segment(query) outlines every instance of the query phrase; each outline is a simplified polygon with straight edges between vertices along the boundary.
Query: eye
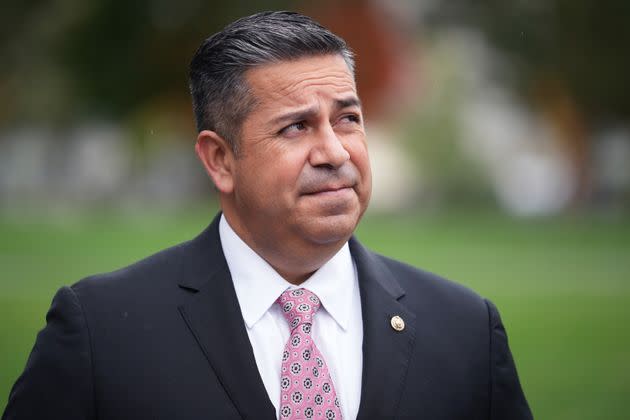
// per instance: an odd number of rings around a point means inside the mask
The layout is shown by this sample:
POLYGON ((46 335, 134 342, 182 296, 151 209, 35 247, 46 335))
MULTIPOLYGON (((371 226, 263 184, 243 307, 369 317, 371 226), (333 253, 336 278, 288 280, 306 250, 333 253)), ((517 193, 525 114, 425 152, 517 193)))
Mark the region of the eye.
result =
POLYGON ((279 132, 280 135, 289 135, 296 134, 306 129, 305 123, 302 121, 294 123, 293 123, 281 129, 279 132))
POLYGON ((346 114, 348 115, 344 115, 340 118, 340 122, 346 123, 347 122, 351 123, 358 124, 361 122, 361 117, 357 114, 346 114))

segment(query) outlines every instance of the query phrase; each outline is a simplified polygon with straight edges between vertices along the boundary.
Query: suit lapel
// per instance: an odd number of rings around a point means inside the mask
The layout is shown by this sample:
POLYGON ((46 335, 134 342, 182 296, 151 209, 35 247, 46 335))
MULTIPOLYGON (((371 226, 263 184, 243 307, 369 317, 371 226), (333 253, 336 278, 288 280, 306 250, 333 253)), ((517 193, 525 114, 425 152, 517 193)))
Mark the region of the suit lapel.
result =
POLYGON ((243 419, 275 419, 275 409, 268 397, 257 367, 228 268, 221 247, 218 230, 218 215, 208 229, 192 242, 191 259, 188 263, 187 272, 190 276, 180 280, 180 287, 189 290, 192 295, 190 301, 178 307, 185 321, 233 404, 243 419))
POLYGON ((358 419, 379 418, 394 418, 404 385, 416 337, 416 316, 400 303, 399 299, 404 295, 404 291, 396 281, 391 271, 378 259, 364 248, 353 238, 350 242, 350 248, 357 268, 361 298, 364 336, 363 341, 363 365, 361 397, 358 419), (397 315, 406 323, 402 331, 396 331, 391 324, 391 318, 397 315))

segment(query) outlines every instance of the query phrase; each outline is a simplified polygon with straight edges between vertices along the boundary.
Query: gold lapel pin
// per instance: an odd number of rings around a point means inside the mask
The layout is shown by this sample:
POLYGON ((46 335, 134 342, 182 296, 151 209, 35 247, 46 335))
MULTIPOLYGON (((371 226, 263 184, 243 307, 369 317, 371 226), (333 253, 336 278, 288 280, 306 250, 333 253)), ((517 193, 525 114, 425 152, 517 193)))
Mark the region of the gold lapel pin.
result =
POLYGON ((399 332, 405 329, 405 323, 404 321, 400 316, 396 315, 391 318, 390 323, 393 329, 399 332))

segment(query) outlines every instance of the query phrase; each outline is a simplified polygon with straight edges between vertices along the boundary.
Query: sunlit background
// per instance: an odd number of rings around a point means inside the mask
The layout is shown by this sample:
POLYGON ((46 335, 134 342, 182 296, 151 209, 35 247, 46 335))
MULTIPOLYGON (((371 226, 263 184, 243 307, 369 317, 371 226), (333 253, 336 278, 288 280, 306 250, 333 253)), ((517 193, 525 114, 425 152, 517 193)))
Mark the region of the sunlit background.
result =
POLYGON ((452 278, 493 300, 501 310, 524 388, 536 419, 627 419, 626 401, 630 393, 630 58, 628 53, 630 2, 621 0, 439 1, 435 0, 261 1, 141 0, 130 2, 97 0, 3 1, 0 16, 0 412, 4 409, 11 385, 20 374, 55 290, 92 273, 113 270, 165 247, 193 237, 207 225, 217 211, 216 196, 193 151, 195 131, 187 83, 187 64, 201 41, 237 17, 268 9, 290 9, 309 14, 345 38, 357 54, 357 80, 365 111, 374 178, 374 200, 357 234, 370 248, 452 278))

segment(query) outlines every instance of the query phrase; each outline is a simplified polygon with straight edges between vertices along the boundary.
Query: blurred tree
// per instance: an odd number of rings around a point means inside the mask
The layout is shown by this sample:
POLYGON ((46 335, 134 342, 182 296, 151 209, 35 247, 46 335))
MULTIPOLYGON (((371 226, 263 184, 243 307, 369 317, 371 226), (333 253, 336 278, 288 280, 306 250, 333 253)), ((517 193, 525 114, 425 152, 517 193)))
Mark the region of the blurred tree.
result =
POLYGON ((623 0, 492 0, 486 1, 460 0, 462 1, 434 4, 427 22, 434 24, 454 23, 467 25, 480 29, 487 39, 506 59, 511 72, 503 75, 525 98, 537 106, 551 121, 563 142, 577 172, 580 187, 575 199, 579 200, 587 197, 590 187, 590 145, 593 131, 607 124, 630 121, 630 98, 625 89, 630 71, 630 54, 625 53, 630 35, 630 26, 626 22, 630 14, 630 2, 623 0))
POLYGON ((66 124, 82 117, 123 119, 152 103, 166 103, 175 108, 185 107, 187 118, 191 118, 187 84, 187 65, 197 47, 203 39, 238 17, 263 10, 287 8, 290 4, 290 0, 233 0, 219 1, 185 0, 174 2, 163 0, 140 0, 129 2, 113 0, 55 0, 47 2, 36 0, 5 0, 0 18, 0 94, 7 105, 0 112, 0 123, 32 121, 66 124))

